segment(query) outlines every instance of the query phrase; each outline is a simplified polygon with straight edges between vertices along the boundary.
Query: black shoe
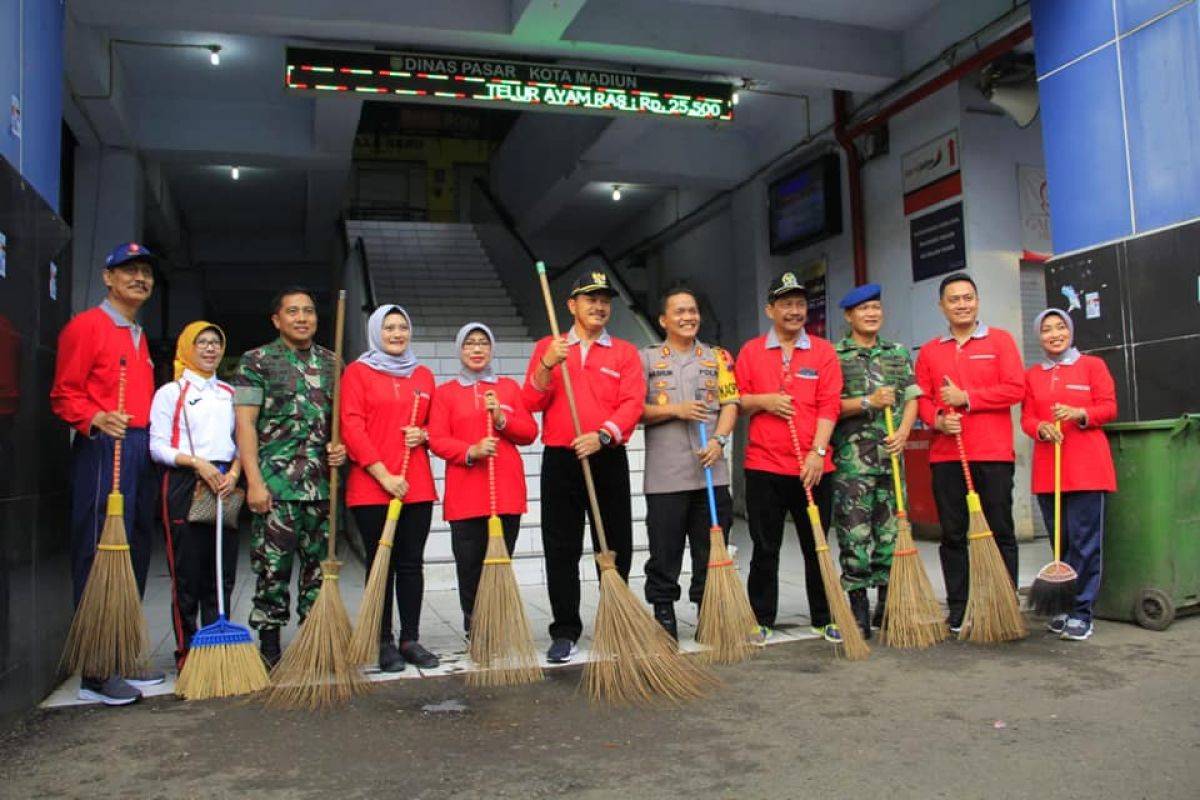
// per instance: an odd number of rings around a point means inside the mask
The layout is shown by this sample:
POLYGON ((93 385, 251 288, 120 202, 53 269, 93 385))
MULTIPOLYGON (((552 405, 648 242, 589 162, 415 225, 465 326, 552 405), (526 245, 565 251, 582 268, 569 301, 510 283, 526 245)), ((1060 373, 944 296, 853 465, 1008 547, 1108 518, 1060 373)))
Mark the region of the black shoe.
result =
POLYGON ((862 631, 863 637, 868 640, 871 638, 871 630, 869 602, 866 589, 857 589, 849 592, 849 597, 851 609, 858 625, 862 631))
POLYGON ((389 673, 394 673, 404 671, 406 663, 405 660, 395 645, 390 636, 385 639, 381 639, 379 650, 379 668, 382 672, 389 673))
POLYGON ((673 603, 654 603, 654 616, 656 620, 671 637, 678 642, 678 637, 677 622, 673 603))
POLYGON ((259 630, 260 650, 261 656, 266 664, 268 669, 272 669, 277 665, 281 658, 280 633, 278 628, 263 628, 259 630))
POLYGON ((399 647, 399 652, 403 659, 421 669, 433 669, 441 666, 438 658, 416 641, 402 641, 399 647))
POLYGON ((469 639, 470 637, 472 621, 472 613, 464 613, 463 618, 463 627, 466 638, 469 639))
POLYGON ((886 603, 888 594, 888 584, 882 584, 877 587, 877 599, 875 611, 872 619, 872 623, 875 628, 882 628, 886 603))

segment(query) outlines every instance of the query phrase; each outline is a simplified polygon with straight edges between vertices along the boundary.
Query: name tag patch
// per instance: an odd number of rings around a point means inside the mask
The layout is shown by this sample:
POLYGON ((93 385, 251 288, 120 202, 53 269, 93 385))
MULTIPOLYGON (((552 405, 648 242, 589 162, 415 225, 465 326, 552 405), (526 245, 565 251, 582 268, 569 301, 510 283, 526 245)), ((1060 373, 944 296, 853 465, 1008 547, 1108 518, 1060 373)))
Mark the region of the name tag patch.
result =
POLYGON ((969 355, 969 359, 975 360, 992 359, 996 358, 995 354, 989 353, 982 353, 980 354, 973 354, 969 355))
POLYGON ((609 376, 615 378, 620 379, 620 373, 607 367, 601 367, 599 370, 601 373, 609 376))
POLYGON ((818 377, 818 371, 810 368, 803 368, 796 372, 796 377, 812 380, 816 380, 818 377))
POLYGON ((1065 388, 1069 390, 1086 391, 1090 391, 1091 389, 1090 385, 1078 384, 1066 384, 1065 388))

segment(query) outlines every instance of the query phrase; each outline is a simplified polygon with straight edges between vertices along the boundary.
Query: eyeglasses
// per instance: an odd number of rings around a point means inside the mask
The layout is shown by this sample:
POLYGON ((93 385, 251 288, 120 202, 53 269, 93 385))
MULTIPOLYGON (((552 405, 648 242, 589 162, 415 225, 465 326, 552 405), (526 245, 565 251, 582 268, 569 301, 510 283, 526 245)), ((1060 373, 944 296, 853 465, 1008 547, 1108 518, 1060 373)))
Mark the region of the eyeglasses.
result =
POLYGON ((488 349, 492 346, 490 340, 484 339, 476 339, 472 340, 466 340, 463 344, 463 349, 488 349))
POLYGON ((195 348, 209 348, 220 349, 223 343, 219 340, 206 339, 204 340, 195 340, 195 348))

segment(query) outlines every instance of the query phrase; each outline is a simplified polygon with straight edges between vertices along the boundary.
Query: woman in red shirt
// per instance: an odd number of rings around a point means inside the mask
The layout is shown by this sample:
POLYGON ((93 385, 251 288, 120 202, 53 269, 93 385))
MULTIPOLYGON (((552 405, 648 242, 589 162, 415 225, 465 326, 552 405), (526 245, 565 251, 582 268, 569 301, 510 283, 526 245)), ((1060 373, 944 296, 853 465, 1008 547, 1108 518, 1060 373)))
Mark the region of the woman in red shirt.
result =
POLYGON ((435 668, 440 660, 418 642, 423 588, 423 554, 431 523, 433 503, 437 498, 428 455, 426 426, 434 391, 433 372, 419 364, 410 347, 412 328, 408 313, 400 306, 386 305, 375 310, 367 324, 369 349, 345 370, 342 381, 341 426, 351 465, 347 482, 346 503, 353 514, 365 546, 368 564, 373 562, 385 520, 387 505, 394 496, 404 501, 396 529, 385 601, 380 647, 380 670, 391 672, 402 671, 406 661, 422 668, 435 668), (400 617, 399 648, 392 641, 392 591, 400 617), (406 475, 400 475, 406 450, 411 448, 406 475))
POLYGON ((1100 426, 1117 418, 1114 380, 1104 362, 1095 356, 1083 355, 1073 346, 1074 327, 1068 312, 1051 308, 1037 315, 1033 331, 1038 335, 1046 357, 1042 363, 1029 368, 1026 373, 1026 391, 1022 409, 1022 429, 1035 440, 1032 474, 1032 491, 1036 494, 1047 528, 1054 531, 1054 444, 1061 441, 1062 545, 1065 560, 1078 574, 1075 606, 1071 613, 1052 617, 1047 628, 1069 640, 1087 640, 1093 633, 1093 606, 1100 586, 1105 492, 1116 491, 1115 471, 1107 438, 1100 426))
POLYGON ((512 379, 496 376, 492 367, 494 336, 484 323, 470 322, 459 329, 455 343, 463 368, 458 376, 438 387, 429 426, 429 444, 434 453, 446 460, 444 515, 450 525, 465 632, 470 633, 471 617, 487 544, 487 520, 491 513, 487 459, 495 457, 496 511, 501 520, 507 547, 511 555, 517 540, 521 516, 527 509, 524 465, 517 446, 531 444, 537 436, 537 424, 521 399, 521 387, 512 379), (494 434, 488 437, 487 419, 491 415, 494 434))

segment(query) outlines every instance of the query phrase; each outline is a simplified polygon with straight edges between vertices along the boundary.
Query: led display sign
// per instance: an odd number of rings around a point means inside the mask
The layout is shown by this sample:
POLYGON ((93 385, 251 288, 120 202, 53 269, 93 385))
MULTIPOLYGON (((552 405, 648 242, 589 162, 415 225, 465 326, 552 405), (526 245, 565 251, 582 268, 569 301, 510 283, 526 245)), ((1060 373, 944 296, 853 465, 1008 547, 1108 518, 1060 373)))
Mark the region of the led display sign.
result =
POLYGON ((590 68, 441 54, 352 51, 288 47, 285 84, 289 91, 358 93, 401 99, 445 103, 496 104, 536 110, 578 111, 615 115, 626 114, 702 120, 732 120, 732 84, 590 68))

